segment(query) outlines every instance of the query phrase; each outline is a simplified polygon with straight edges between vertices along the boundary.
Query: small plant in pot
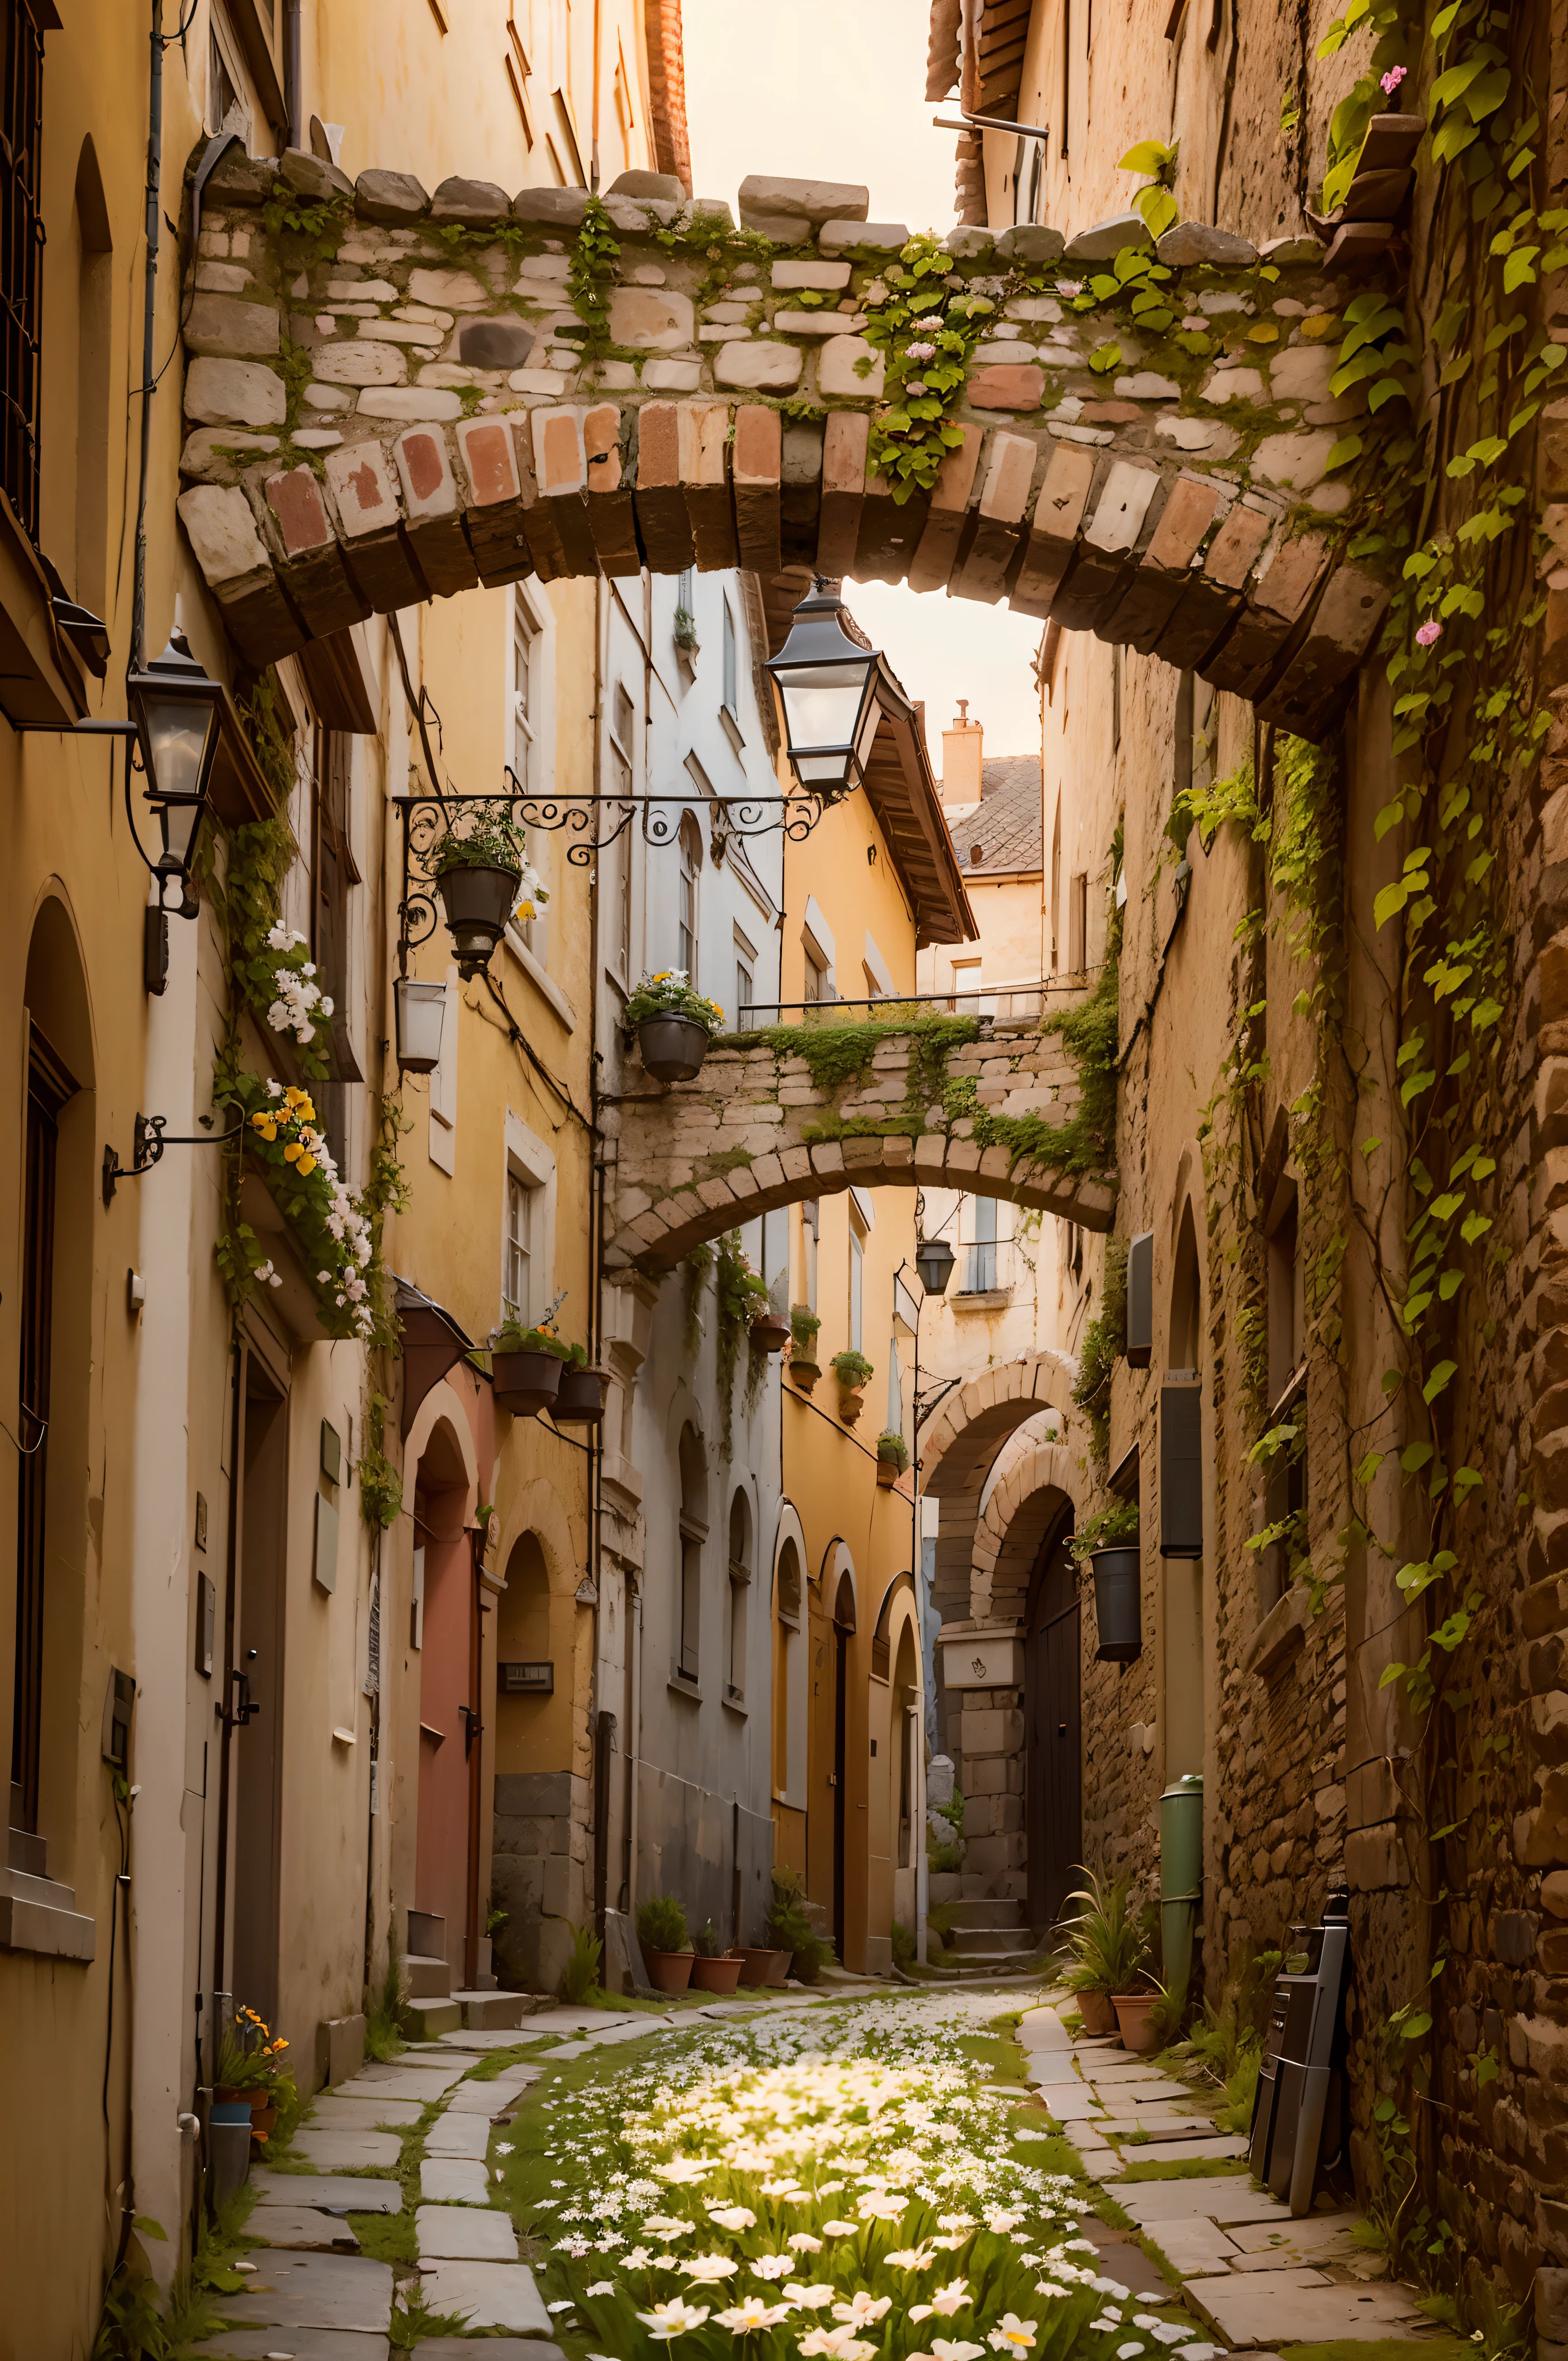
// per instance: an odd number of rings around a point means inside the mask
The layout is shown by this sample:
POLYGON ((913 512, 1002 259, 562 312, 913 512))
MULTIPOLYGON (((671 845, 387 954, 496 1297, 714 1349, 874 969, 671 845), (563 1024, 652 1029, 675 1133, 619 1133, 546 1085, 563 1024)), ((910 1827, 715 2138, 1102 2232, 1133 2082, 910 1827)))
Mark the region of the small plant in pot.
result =
MULTIPOLYGON (((1124 1875, 1104 1880, 1085 1869, 1086 1884, 1067 1898, 1083 1905, 1075 1916, 1063 1920, 1071 1960, 1062 1980, 1077 1996, 1087 2033, 1113 2035, 1119 2029, 1116 1996, 1131 1996, 1147 1971, 1150 1957, 1146 1932, 1129 1907, 1130 1882, 1124 1875)), ((1157 1997, 1152 1987, 1147 1998, 1157 1997)))
POLYGON ((243 2103, 250 2109, 252 2139, 263 2147, 276 2125, 280 2112, 291 2106, 297 2093, 294 2076, 282 2059, 290 2045, 284 2037, 274 2036, 257 2012, 242 2004, 221 2043, 214 2096, 220 2102, 243 2103))
POLYGON ((597 1425, 602 1422, 609 1372, 590 1364, 584 1346, 574 1344, 562 1368, 558 1393, 550 1411, 554 1423, 597 1425))
POLYGON ((693 1938, 694 1953, 691 1972, 691 1988, 716 1993, 733 1993, 738 1986, 743 1964, 742 1955, 727 1951, 710 1918, 693 1938))
POLYGON ((792 1309, 790 1315, 791 1347, 789 1371, 792 1381, 805 1393, 811 1393, 822 1372, 816 1357, 817 1340, 821 1323, 819 1317, 805 1303, 797 1303, 792 1309))
POLYGON ((793 1333, 791 1321, 764 1297, 753 1314, 751 1326, 751 1341, 768 1354, 780 1353, 791 1340, 793 1333))
POLYGON ((863 1407, 863 1389, 874 1372, 873 1365, 859 1350, 850 1349, 834 1356, 830 1365, 840 1389, 839 1416, 848 1426, 858 1422, 863 1407))
POLYGON ((666 1083, 691 1080, 699 1072, 712 1037, 723 1027, 723 1010, 691 986, 684 972, 669 971, 644 977, 628 1001, 623 1019, 628 1032, 635 1034, 642 1064, 654 1079, 666 1083))
POLYGON ((572 1350, 554 1332, 549 1316, 538 1325, 529 1325, 513 1317, 503 1322, 491 1337, 491 1370, 497 1405, 518 1416, 534 1417, 555 1404, 572 1350))
POLYGON ((674 1896, 652 1897, 639 1905, 636 1916, 637 1931, 651 1984, 659 1992, 673 1993, 685 1990, 691 1981, 694 1953, 688 1947, 689 1939, 684 1905, 674 1896))
POLYGON ((908 1449, 902 1433, 889 1429, 878 1436, 876 1446, 878 1484, 884 1488, 893 1488, 909 1465, 908 1449))
POLYGON ((808 1914, 803 1884, 797 1872, 785 1869, 773 1872, 773 1897, 765 1929, 771 1943, 791 1955, 794 1973, 803 1982, 815 1983, 823 1967, 836 1960, 832 1944, 817 1934, 808 1914))
POLYGON ((1090 1563, 1094 1579, 1099 1661, 1129 1663, 1141 1655, 1141 1560, 1138 1502, 1123 1500, 1086 1521, 1069 1543, 1077 1564, 1090 1563))
POLYGON ((549 896, 527 861, 525 833, 504 798, 466 808, 460 822, 448 825, 431 845, 429 858, 458 956, 459 972, 466 978, 484 972, 521 898, 526 894, 531 917, 549 896))

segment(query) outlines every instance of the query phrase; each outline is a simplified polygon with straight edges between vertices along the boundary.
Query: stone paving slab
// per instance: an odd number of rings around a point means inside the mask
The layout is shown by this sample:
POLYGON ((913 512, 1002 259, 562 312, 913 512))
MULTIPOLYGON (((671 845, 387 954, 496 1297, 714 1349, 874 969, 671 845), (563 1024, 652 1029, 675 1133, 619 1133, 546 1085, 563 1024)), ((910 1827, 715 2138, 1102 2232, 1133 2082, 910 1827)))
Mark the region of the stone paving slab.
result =
POLYGON ((489 2184, 486 2164, 480 2159, 425 2156, 421 2166, 421 2194, 429 2202, 486 2206, 489 2201, 489 2184))
MULTIPOLYGON (((1207 2216, 1157 2223, 1146 2233, 1173 2268, 1185 2279, 1222 2275, 1241 2253, 1233 2237, 1207 2216)), ((1133 2190, 1124 2191, 1124 2202, 1133 2190)))
POLYGON ((591 2052, 596 2046, 591 2040, 585 2038, 565 2040, 548 2054, 547 2062, 574 2060, 591 2052))
POLYGON ((444 2061, 414 2069, 383 2068, 367 2069, 335 2087, 335 2096, 355 2100, 383 2098, 411 2102, 422 2106, 438 2103, 468 2070, 465 2063, 444 2061))
POLYGON ((467 2260, 515 2263, 518 2258, 517 2235, 509 2217, 499 2211, 480 2211, 469 2206, 435 2203, 419 2206, 416 2213, 416 2239, 420 2260, 467 2260))
POLYGON ((335 2250, 357 2253, 359 2245, 356 2235, 342 2217, 313 2206, 262 2202, 254 2207, 245 2224, 246 2235, 274 2247, 335 2250))
POLYGON ((1266 2191, 1255 2188, 1247 2175, 1134 2182, 1128 2185, 1120 2201, 1125 2212, 1142 2226, 1177 2220, 1205 2218, 1223 2224, 1271 2223, 1289 2226, 1288 2209, 1266 2191))
POLYGON ((474 2343, 466 2337, 443 2337, 420 2340, 416 2361, 565 2361, 565 2356, 555 2344, 534 2339, 494 2336, 485 2339, 485 2354, 477 2357, 474 2343))
POLYGON ((466 2029, 439 2036, 434 2042, 406 2052, 408 2058, 418 2056, 422 2060, 433 2054, 453 2057, 467 2054, 477 2056, 488 2054, 495 2049, 514 2048, 537 2037, 538 2017, 529 2017, 517 2028, 466 2029))
POLYGON ((1115 2077, 1108 2079, 1108 2088, 1113 2089, 1119 2099, 1139 2104, 1153 2101, 1167 2101, 1191 2103, 1202 2103, 1199 2094, 1177 2078, 1163 2076, 1115 2077))
POLYGON ((1244 2136, 1217 2135, 1188 2138, 1166 2136, 1138 2147, 1135 2153, 1139 2160, 1168 2162, 1195 2158, 1218 2160, 1245 2156, 1250 2144, 1244 2136))
POLYGON ((1322 2273, 1307 2268, 1186 2281, 1185 2293, 1199 2312, 1235 2347, 1344 2340, 1365 2341, 1416 2334, 1432 2325, 1417 2308, 1412 2291, 1394 2285, 1367 2289, 1337 2285, 1322 2273))
MULTIPOLYGON (((213 2361, 389 2361, 389 2347, 386 2335, 303 2328, 260 2327, 226 2331, 191 2349, 197 2356, 213 2356, 213 2361)), ((544 2347, 533 2346, 529 2351, 543 2354, 544 2347)))
MULTIPOLYGON (((548 2034, 576 2033, 594 2027, 623 2021, 625 2012, 565 2006, 553 2006, 529 2015, 510 2036, 512 2040, 532 2038, 548 2034)), ((474 2037, 453 2035, 454 2041, 474 2037)))
POLYGON ((508 2069, 492 2081, 466 2082, 455 2092, 447 2103, 446 2114, 469 2114, 488 2118, 510 2111, 523 2090, 541 2078, 538 2068, 508 2069))
POLYGON ((401 2143, 396 2133, 314 2131, 304 2129, 295 2135, 293 2153, 323 2172, 367 2167, 396 2168, 400 2158, 401 2143))
POLYGON ((373 2131, 382 2125, 404 2126, 417 2123, 423 2110, 418 2102, 395 2097, 377 2098, 367 2095, 352 2097, 324 2096, 314 2100, 305 2128, 321 2130, 373 2131))
POLYGON ((1041 2088, 1048 2112, 1059 2122, 1088 2123, 1102 2120, 1091 2093, 1080 2085, 1075 2087, 1054 2084, 1041 2088))
POLYGON ((256 2253, 257 2271, 243 2293, 221 2298, 225 2320, 238 2325, 271 2325, 385 2333, 389 2329, 393 2276, 390 2265, 362 2257, 292 2254, 287 2251, 261 2249, 256 2253))
POLYGON ((342 2176, 326 2177, 278 2172, 259 2167, 250 2178, 263 2202, 309 2205, 335 2214, 355 2212, 395 2213, 402 2210, 401 2186, 395 2180, 342 2176))
POLYGON ((527 2336, 549 2337, 552 2319, 536 2288, 532 2271, 523 2265, 480 2261, 442 2262, 423 2273, 422 2290, 426 2307, 436 2312, 466 2312, 469 2331, 491 2327, 508 2328, 527 2336))
POLYGON ((1254 2271, 1308 2264, 1320 2267, 1365 2263, 1371 2259, 1368 2250, 1356 2245, 1351 2234, 1354 2217, 1346 2214, 1312 2215, 1277 2227, 1267 2224, 1236 2228, 1233 2235, 1239 2252, 1229 2266, 1233 2270, 1254 2271))
POLYGON ((488 2153, 491 2129, 489 2117, 470 2113, 457 2114, 448 2109, 437 2121, 425 2136, 424 2152, 426 2158, 443 2157, 484 2159, 488 2153))
POLYGON ((1141 2131, 1151 2140, 1190 2142, 1217 2136, 1212 2116, 1182 2116, 1160 2108, 1148 2108, 1131 2114, 1123 2113, 1104 2118, 1100 2125, 1109 2138, 1126 2141, 1141 2131))

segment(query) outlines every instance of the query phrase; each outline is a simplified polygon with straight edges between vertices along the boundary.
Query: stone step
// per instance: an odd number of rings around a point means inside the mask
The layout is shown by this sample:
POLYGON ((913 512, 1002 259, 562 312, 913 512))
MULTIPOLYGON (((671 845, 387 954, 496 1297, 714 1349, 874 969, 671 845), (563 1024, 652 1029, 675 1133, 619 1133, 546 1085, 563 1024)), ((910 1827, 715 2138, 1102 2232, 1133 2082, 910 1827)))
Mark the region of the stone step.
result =
POLYGON ((1015 1898, 975 1898, 955 1900, 949 1906, 953 1927, 967 1928, 1020 1929, 1025 1925, 1023 1902, 1015 1898))
POLYGON ((405 2001, 400 2013, 402 2029, 412 2038, 427 2040, 446 2033, 459 2031, 462 2026, 463 2012, 456 1999, 443 1997, 405 2001))
POLYGON ((414 2000, 445 1999, 451 1995, 451 1969, 445 1958, 411 1952, 405 1959, 408 1997, 414 2000))
POLYGON ((450 1997, 461 2007, 463 2027, 472 2030, 519 2026, 540 2005, 537 1995, 499 1989, 470 1989, 455 1992, 450 1997))
POLYGON ((1031 1954, 1034 1947, 1028 1929, 1022 1927, 966 1927, 959 1925, 954 1927, 946 1939, 950 1948, 964 1955, 989 1958, 1016 1952, 1031 1954))

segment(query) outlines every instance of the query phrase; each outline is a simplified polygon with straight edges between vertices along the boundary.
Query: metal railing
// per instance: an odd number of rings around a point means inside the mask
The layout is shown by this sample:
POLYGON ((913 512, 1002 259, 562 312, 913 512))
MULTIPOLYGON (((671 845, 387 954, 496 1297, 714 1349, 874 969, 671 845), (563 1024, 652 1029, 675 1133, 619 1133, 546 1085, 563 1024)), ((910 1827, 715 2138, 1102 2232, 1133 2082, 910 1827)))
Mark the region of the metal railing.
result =
POLYGON ((952 1290, 955 1299, 1011 1290, 1015 1280, 1015 1243, 1012 1238, 959 1244, 956 1287, 952 1290))
POLYGON ((1052 1000, 1082 994, 1099 971, 1084 974, 955 993, 898 994, 855 1000, 836 998, 787 1004, 754 1003, 739 1014, 738 1031, 764 1029, 774 1025, 832 1025, 861 1022, 898 1023, 949 1014, 973 1016, 984 1021, 1003 1022, 1037 1019, 1049 1012, 1052 1000))

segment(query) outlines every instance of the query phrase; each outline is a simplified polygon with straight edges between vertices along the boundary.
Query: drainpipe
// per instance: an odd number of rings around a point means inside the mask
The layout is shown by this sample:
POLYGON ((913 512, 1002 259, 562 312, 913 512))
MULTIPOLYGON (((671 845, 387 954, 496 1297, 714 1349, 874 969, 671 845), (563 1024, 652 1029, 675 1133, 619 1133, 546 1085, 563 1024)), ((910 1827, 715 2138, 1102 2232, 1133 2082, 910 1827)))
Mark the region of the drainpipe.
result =
POLYGON ((162 0, 152 0, 147 181, 146 188, 143 345, 140 394, 141 420, 137 508, 135 537, 130 670, 140 671, 144 667, 146 634, 147 503, 150 451, 152 404, 157 386, 155 318, 158 263, 161 225, 161 157, 163 65, 162 0))
POLYGON ((297 148, 304 147, 301 91, 302 76, 302 0, 284 0, 284 87, 288 145, 297 148))

